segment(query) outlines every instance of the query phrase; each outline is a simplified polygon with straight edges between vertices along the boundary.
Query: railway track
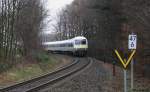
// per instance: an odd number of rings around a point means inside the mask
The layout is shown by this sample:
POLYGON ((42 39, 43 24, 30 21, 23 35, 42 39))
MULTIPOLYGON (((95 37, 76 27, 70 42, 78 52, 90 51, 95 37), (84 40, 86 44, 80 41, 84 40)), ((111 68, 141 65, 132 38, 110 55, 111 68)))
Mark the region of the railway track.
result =
POLYGON ((74 62, 67 66, 61 68, 55 71, 45 75, 41 76, 37 78, 35 78, 31 80, 25 81, 26 82, 18 83, 18 84, 7 87, 0 89, 0 92, 36 92, 41 89, 45 89, 44 88, 54 84, 55 83, 64 79, 76 73, 77 72, 78 72, 83 69, 91 63, 91 60, 89 59, 79 59, 79 58, 74 61, 74 62))

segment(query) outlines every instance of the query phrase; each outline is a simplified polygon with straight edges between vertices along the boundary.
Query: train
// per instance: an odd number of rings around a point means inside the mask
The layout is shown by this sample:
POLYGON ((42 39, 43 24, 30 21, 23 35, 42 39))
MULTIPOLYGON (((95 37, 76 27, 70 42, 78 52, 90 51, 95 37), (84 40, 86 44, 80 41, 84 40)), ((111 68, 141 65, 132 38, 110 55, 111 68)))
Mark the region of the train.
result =
POLYGON ((67 53, 65 52, 69 53, 68 52, 74 55, 75 56, 85 56, 87 55, 88 43, 88 39, 87 41, 86 37, 82 36, 78 36, 76 37, 75 37, 71 39, 59 41, 49 42, 44 42, 43 45, 45 50, 49 52, 56 52, 67 53))

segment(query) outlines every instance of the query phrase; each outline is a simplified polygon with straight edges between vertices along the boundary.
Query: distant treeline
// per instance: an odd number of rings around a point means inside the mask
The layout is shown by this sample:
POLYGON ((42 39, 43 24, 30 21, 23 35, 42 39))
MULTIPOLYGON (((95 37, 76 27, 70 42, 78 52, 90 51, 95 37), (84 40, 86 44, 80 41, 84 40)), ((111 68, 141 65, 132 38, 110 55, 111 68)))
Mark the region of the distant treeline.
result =
POLYGON ((141 63, 145 64, 143 65, 149 64, 147 60, 150 60, 150 25, 149 27, 150 21, 149 10, 150 8, 149 3, 150 5, 150 1, 146 0, 76 0, 70 5, 69 5, 65 8, 59 13, 56 26, 54 26, 57 32, 58 32, 57 36, 57 40, 67 39, 70 38, 81 35, 86 37, 89 41, 89 56, 91 56, 95 57, 104 61, 110 62, 114 61, 118 62, 115 57, 116 57, 114 53, 114 49, 118 49, 122 54, 124 58, 129 55, 131 53, 128 49, 128 35, 132 33, 132 32, 136 34, 137 34, 138 38, 137 54, 135 56, 137 63, 138 61, 137 66, 141 66, 141 63), (126 56, 125 55, 126 52, 126 56))
POLYGON ((120 14, 120 10, 119 5, 115 5, 116 3, 112 1, 110 3, 110 0, 76 0, 70 5, 69 5, 64 9, 60 12, 57 22, 56 31, 58 31, 58 36, 57 34, 58 40, 71 38, 76 36, 80 36, 80 35, 84 36, 88 39, 89 45, 88 53, 90 57, 91 56, 96 57, 102 60, 104 60, 111 61, 113 58, 113 49, 118 48, 119 48, 118 42, 120 45, 121 41, 121 38, 120 40, 121 34, 121 29, 120 31, 121 22, 120 17, 117 16, 121 16, 120 14))

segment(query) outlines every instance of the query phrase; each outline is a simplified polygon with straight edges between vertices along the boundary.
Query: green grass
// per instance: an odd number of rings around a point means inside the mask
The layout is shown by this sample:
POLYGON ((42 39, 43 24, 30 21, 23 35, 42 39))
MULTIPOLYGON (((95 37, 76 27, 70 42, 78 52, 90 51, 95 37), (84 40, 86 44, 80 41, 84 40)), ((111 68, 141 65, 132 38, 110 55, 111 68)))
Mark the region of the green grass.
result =
POLYGON ((59 62, 57 61, 60 61, 56 59, 58 58, 51 56, 53 57, 49 57, 49 55, 41 53, 42 54, 38 54, 36 57, 37 61, 38 59, 37 63, 24 65, 25 64, 22 64, 18 66, 14 67, 3 74, 0 75, 0 86, 10 85, 8 84, 13 83, 14 83, 26 80, 28 80, 35 77, 39 76, 48 72, 52 71, 59 62))
POLYGON ((10 71, 8 73, 8 78, 15 81, 16 80, 21 80, 24 79, 22 80, 29 79, 34 76, 37 75, 38 75, 42 73, 42 71, 39 66, 39 65, 34 64, 34 65, 24 67, 20 68, 14 68, 10 71))

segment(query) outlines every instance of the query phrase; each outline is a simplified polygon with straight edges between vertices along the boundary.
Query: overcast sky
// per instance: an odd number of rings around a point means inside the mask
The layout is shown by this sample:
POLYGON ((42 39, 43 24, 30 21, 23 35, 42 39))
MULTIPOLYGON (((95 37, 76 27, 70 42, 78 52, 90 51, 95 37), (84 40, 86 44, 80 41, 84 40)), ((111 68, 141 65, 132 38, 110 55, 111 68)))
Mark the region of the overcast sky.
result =
POLYGON ((57 13, 60 13, 58 12, 68 4, 71 4, 73 0, 46 0, 46 8, 49 12, 47 13, 51 16, 50 19, 52 20, 51 23, 50 22, 47 26, 47 30, 49 31, 53 31, 52 26, 52 24, 55 24, 56 22, 57 15, 56 17, 57 13))

